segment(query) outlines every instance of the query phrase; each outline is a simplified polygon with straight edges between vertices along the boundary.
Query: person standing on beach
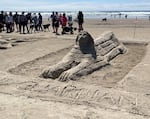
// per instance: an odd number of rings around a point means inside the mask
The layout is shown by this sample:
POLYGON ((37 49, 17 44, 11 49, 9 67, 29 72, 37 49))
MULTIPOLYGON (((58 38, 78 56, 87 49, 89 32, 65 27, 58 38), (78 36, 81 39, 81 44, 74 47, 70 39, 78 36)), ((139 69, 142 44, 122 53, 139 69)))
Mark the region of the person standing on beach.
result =
POLYGON ((25 28, 27 20, 26 15, 25 17, 24 12, 22 12, 22 13, 19 17, 19 30, 21 35, 22 31, 21 33, 22 29, 23 27, 23 34, 25 34, 25 28))
POLYGON ((16 12, 13 17, 14 17, 14 20, 16 27, 17 32, 19 32, 19 25, 18 18, 19 16, 17 12, 16 12))
POLYGON ((41 31, 39 30, 43 31, 42 24, 43 21, 42 16, 40 13, 38 13, 39 17, 38 16, 38 21, 39 21, 38 25, 39 29, 38 27, 39 31, 41 31))
POLYGON ((8 16, 6 12, 5 20, 7 33, 9 33, 13 32, 14 28, 14 21, 13 17, 12 12, 11 13, 10 11, 8 16))
POLYGON ((83 11, 79 11, 77 17, 79 28, 78 30, 79 32, 83 30, 84 17, 83 13, 81 12, 83 11))
POLYGON ((68 15, 68 26, 70 30, 70 34, 73 34, 73 24, 72 15, 68 15))
POLYGON ((10 33, 10 26, 9 17, 6 11, 5 14, 5 19, 6 29, 6 33, 10 33))
POLYGON ((0 33, 3 29, 4 31, 4 27, 5 21, 4 12, 2 11, 1 10, 0 19, 0 33))
POLYGON ((125 16, 125 19, 127 19, 128 15, 127 17, 127 13, 125 16))
POLYGON ((55 28, 55 14, 56 13, 52 12, 51 17, 50 15, 52 25, 53 31, 53 33, 56 33, 55 28))
POLYGON ((57 11, 54 18, 55 23, 54 21, 54 23, 56 34, 57 35, 59 35, 58 31, 60 20, 60 18, 57 11))
POLYGON ((28 17, 27 19, 28 15, 27 13, 25 16, 25 25, 27 33, 29 33, 28 22, 28 17))
POLYGON ((35 29, 35 31, 38 31, 38 22, 39 24, 38 18, 35 12, 33 15, 33 19, 32 17, 35 29))
POLYGON ((63 17, 62 15, 60 19, 61 19, 62 30, 62 34, 65 34, 65 30, 64 30, 67 24, 67 18, 65 13, 63 13, 63 17))
POLYGON ((29 24, 32 24, 32 19, 31 12, 30 12, 28 13, 27 13, 26 17, 29 24))

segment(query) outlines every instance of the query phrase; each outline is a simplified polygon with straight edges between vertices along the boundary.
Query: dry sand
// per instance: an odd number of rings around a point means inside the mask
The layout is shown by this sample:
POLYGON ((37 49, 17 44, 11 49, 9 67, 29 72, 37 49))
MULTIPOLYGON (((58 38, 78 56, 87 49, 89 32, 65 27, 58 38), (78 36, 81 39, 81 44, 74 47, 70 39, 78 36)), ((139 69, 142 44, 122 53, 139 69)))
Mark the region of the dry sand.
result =
MULTIPOLYGON (((138 20, 132 19, 114 19, 103 22, 99 19, 86 19, 84 25, 84 29, 90 33, 96 39, 103 31, 113 31, 117 38, 127 47, 128 51, 127 53, 119 56, 112 60, 110 64, 95 72, 87 76, 81 77, 79 81, 60 82, 56 80, 38 78, 44 68, 57 62, 66 54, 74 43, 77 35, 77 30, 73 36, 68 34, 57 36, 52 33, 52 29, 48 32, 42 32, 30 34, 21 34, 15 33, 7 34, 4 32, 0 34, 0 39, 3 39, 14 44, 12 48, 0 50, 0 119, 150 119, 150 82, 149 78, 150 74, 150 44, 149 46, 150 38, 150 21, 143 19, 138 20)), ((77 27, 76 22, 73 26, 77 27)))

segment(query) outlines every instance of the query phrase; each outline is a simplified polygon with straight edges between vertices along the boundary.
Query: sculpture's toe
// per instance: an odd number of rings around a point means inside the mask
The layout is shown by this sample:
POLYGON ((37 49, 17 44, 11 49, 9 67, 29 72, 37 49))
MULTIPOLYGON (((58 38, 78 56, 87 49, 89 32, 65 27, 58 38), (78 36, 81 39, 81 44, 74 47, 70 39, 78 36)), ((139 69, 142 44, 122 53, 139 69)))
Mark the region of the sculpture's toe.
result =
POLYGON ((49 70, 47 68, 46 71, 45 69, 41 75, 42 77, 47 78, 48 78, 49 74, 49 70))
POLYGON ((58 80, 64 82, 70 80, 71 74, 72 73, 70 73, 66 71, 67 72, 63 72, 59 77, 58 80))

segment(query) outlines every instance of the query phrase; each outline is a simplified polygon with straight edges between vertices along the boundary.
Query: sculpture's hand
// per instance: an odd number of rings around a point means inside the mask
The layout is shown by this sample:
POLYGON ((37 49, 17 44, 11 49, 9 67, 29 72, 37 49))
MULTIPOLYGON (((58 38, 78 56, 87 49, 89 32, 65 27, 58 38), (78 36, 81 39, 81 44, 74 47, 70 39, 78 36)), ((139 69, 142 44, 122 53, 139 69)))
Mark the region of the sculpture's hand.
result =
POLYGON ((52 79, 58 78, 62 71, 63 71, 62 68, 63 70, 62 66, 63 68, 63 63, 59 62, 59 63, 48 67, 45 69, 44 70, 42 74, 41 75, 42 77, 47 78, 54 78, 52 79))
POLYGON ((64 72, 60 75, 58 80, 60 81, 75 80, 76 80, 76 76, 78 72, 86 68, 92 63, 94 63, 94 59, 91 58, 91 60, 89 57, 85 57, 87 58, 82 59, 80 63, 76 66, 64 72))
POLYGON ((50 68, 51 67, 46 67, 48 68, 44 69, 43 74, 42 72, 41 77, 48 78, 48 76, 49 76, 51 71, 50 68))

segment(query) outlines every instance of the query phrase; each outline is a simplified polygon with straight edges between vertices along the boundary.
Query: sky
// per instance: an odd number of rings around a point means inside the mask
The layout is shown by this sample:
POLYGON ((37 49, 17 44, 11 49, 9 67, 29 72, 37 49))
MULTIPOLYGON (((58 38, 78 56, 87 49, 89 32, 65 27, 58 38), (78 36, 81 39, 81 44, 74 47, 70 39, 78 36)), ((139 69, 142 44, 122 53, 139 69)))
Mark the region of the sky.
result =
POLYGON ((150 10, 150 0, 0 0, 0 10, 9 11, 57 11, 76 11, 80 10, 85 11, 105 11, 128 10, 150 10))

